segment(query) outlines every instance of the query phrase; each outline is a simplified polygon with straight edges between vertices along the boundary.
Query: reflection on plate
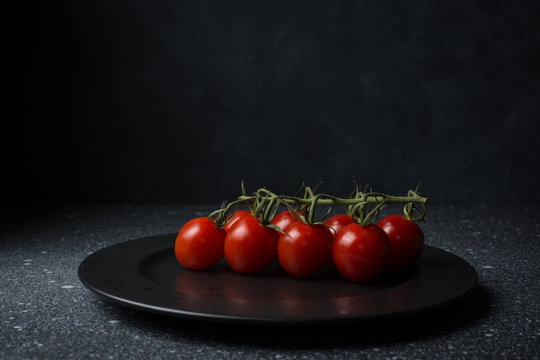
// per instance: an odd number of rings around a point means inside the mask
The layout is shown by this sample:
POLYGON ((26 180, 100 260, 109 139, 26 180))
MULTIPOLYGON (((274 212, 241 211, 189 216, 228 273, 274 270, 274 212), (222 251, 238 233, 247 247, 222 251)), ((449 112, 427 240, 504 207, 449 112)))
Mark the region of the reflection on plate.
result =
POLYGON ((209 320, 251 323, 278 323, 289 324, 364 321, 412 314, 437 308, 453 303, 471 294, 477 283, 476 270, 462 259, 443 250, 427 246, 416 266, 402 274, 382 277, 370 283, 356 283, 346 280, 334 269, 328 268, 308 280, 289 277, 276 262, 257 275, 245 275, 233 272, 224 261, 205 271, 193 271, 185 269, 176 261, 173 247, 176 234, 169 234, 128 241, 100 250, 87 257, 79 266, 79 277, 85 286, 109 300, 143 310, 174 316, 209 320))

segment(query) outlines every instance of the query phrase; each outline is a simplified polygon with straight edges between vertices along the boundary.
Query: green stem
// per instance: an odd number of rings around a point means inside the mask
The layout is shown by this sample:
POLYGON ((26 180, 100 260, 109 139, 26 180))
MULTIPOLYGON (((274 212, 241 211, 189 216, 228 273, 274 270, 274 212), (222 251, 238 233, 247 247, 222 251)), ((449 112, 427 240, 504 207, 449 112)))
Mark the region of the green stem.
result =
POLYGON ((300 197, 283 195, 277 195, 266 189, 262 188, 250 196, 246 196, 244 188, 242 188, 242 195, 235 200, 227 204, 224 203, 220 209, 210 214, 209 218, 216 215, 215 222, 216 226, 222 228, 227 222, 229 213, 232 208, 243 202, 253 202, 255 206, 249 208, 252 212, 265 225, 271 221, 280 204, 282 204, 289 208, 292 205, 300 205, 308 223, 313 223, 315 210, 316 206, 320 205, 324 206, 345 205, 349 214, 353 217, 353 221, 362 225, 370 221, 377 216, 384 205, 390 203, 407 203, 405 214, 413 220, 423 220, 427 211, 426 205, 428 198, 418 195, 416 191, 410 190, 407 196, 393 196, 380 193, 370 192, 364 193, 357 190, 354 197, 344 198, 340 198, 325 194, 317 194, 316 196, 311 188, 306 187, 304 197, 300 197), (414 218, 412 215, 414 209, 420 214, 420 218, 414 218), (419 203, 424 209, 419 209, 412 204, 419 203), (368 204, 376 204, 375 208, 369 210, 368 204))
MULTIPOLYGON (((387 195, 385 196, 367 196, 363 201, 370 203, 380 203, 386 199, 386 203, 397 203, 416 202, 425 204, 428 200, 428 198, 417 195, 413 196, 393 196, 387 195)), ((326 206, 331 205, 354 205, 359 203, 360 199, 340 198, 321 195, 321 197, 317 202, 317 204, 326 206)), ((307 205, 311 205, 313 199, 306 199, 289 196, 277 196, 284 202, 290 204, 307 205)), ((255 198, 252 196, 240 196, 236 201, 250 201, 255 198)))
POLYGON ((262 218, 261 219, 261 223, 264 225, 266 225, 270 223, 271 219, 270 220, 270 215, 274 206, 276 201, 276 197, 271 197, 268 204, 267 205, 266 210, 262 218))

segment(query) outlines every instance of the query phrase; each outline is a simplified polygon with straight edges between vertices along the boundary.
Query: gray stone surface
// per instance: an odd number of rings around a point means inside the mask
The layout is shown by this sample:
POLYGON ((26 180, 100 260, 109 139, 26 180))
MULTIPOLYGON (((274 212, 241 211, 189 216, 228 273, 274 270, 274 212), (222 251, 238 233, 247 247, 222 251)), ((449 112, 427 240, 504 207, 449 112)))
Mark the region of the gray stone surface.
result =
POLYGON ((34 210, 5 218, 0 231, 0 319, 1 324, 0 359, 35 358, 175 358, 234 359, 255 358, 266 359, 361 358, 404 359, 427 358, 537 358, 540 351, 540 280, 540 210, 538 206, 503 207, 491 206, 432 206, 428 220, 423 226, 428 244, 446 249, 470 262, 478 270, 480 286, 471 297, 449 308, 415 317, 372 324, 289 328, 257 326, 241 326, 171 319, 126 308, 103 301, 83 286, 77 278, 77 266, 90 253, 112 244, 135 238, 176 231, 191 217, 205 215, 213 206, 162 205, 70 207, 34 210))

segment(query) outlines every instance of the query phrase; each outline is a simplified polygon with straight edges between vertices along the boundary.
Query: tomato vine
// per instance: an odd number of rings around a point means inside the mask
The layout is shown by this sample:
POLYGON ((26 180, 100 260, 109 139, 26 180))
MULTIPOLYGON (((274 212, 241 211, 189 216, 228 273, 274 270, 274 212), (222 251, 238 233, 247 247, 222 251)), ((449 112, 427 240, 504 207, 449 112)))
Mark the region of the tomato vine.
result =
POLYGON ((347 213, 356 224, 365 225, 374 221, 386 205, 393 203, 405 203, 404 210, 405 217, 410 220, 417 221, 423 220, 427 214, 427 206, 428 198, 420 195, 418 191, 418 187, 414 190, 409 190, 406 196, 395 196, 382 193, 374 192, 366 187, 362 192, 355 183, 355 189, 349 197, 341 198, 328 194, 316 193, 318 185, 313 189, 308 186, 302 186, 295 196, 283 195, 276 194, 265 188, 261 188, 248 196, 242 181, 242 194, 234 201, 222 203, 222 207, 207 216, 218 228, 222 228, 231 220, 239 205, 243 203, 247 204, 251 212, 260 223, 266 226, 276 227, 270 223, 275 216, 280 206, 284 206, 296 218, 308 224, 321 224, 330 213, 332 206, 341 205, 345 206, 347 213), (329 206, 326 212, 322 217, 316 218, 317 206, 329 206), (304 194, 301 198, 299 195, 303 188, 304 194))

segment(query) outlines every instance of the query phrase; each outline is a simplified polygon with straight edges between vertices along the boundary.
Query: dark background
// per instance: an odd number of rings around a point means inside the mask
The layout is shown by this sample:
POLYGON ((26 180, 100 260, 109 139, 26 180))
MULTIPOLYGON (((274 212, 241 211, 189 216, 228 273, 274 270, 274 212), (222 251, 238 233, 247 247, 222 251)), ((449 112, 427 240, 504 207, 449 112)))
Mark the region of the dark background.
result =
POLYGON ((321 191, 343 196, 352 190, 352 180, 372 184, 375 190, 400 195, 421 182, 421 191, 435 203, 538 203, 540 199, 538 166, 540 97, 540 2, 531 1, 166 1, 110 1, 106 0, 25 4, 14 52, 20 75, 13 91, 18 115, 10 120, 14 128, 3 135, 16 144, 3 143, 5 196, 18 203, 196 202, 215 203, 237 196, 243 178, 249 191, 264 186, 277 192, 294 193, 303 180, 312 185, 323 180, 321 191))

